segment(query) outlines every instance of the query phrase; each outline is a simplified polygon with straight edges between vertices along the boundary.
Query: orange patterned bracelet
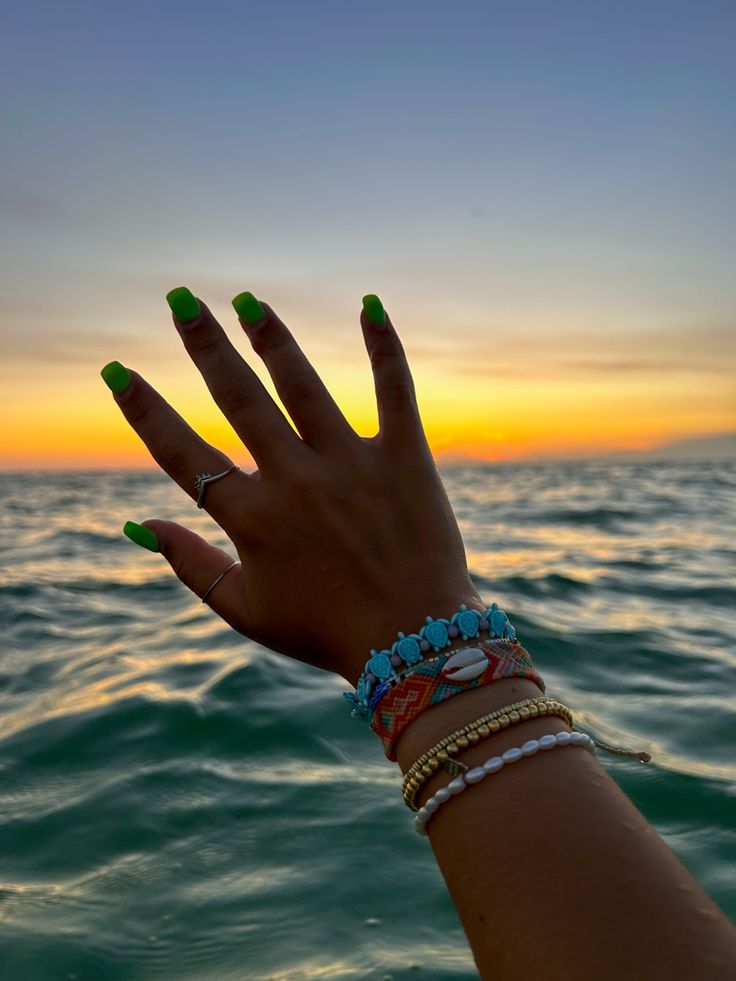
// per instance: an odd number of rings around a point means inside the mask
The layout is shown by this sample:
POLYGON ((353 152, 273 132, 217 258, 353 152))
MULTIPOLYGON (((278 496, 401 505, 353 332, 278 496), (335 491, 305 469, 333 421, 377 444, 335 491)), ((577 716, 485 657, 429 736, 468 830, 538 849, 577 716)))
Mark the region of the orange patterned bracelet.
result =
POLYGON ((544 682, 533 666, 529 653, 516 641, 488 639, 417 665, 411 673, 387 692, 377 704, 370 723, 371 727, 381 738, 386 757, 393 762, 397 761, 395 749, 400 735, 417 716, 433 705, 467 690, 510 677, 525 677, 534 681, 544 694, 545 688, 544 682))

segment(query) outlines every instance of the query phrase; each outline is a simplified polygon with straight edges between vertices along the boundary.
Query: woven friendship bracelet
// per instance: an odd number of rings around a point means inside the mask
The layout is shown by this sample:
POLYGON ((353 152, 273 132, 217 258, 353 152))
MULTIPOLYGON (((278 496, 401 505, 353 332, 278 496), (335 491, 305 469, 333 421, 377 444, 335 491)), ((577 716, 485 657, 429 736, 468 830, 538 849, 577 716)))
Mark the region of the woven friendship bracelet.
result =
POLYGON ((420 663, 411 674, 384 695, 378 703, 370 724, 381 740, 388 759, 396 763, 395 746, 402 732, 415 718, 428 708, 462 692, 509 677, 525 677, 535 682, 542 692, 546 690, 543 680, 533 666, 529 653, 516 641, 485 640, 470 648, 454 651, 433 661, 420 663))
POLYGON ((463 792, 467 787, 480 782, 490 774, 496 773, 506 766, 539 752, 566 746, 581 746, 587 749, 595 756, 595 743, 586 733, 565 731, 554 734, 547 734, 537 739, 528 740, 521 746, 508 749, 500 755, 489 758, 480 766, 474 767, 451 781, 432 795, 419 810, 414 820, 414 828, 422 837, 427 835, 425 828, 432 815, 439 807, 453 796, 463 792))
POLYGON ((371 655, 357 683, 355 692, 342 692, 352 707, 351 716, 361 718, 369 718, 373 710, 368 703, 377 688, 382 688, 379 698, 389 690, 388 681, 398 682, 403 670, 422 661, 424 653, 432 649, 437 652, 450 645, 459 636, 465 641, 487 631, 489 637, 512 641, 516 640, 516 632, 505 614, 495 602, 482 613, 467 609, 466 604, 461 604, 460 608, 450 619, 426 617, 426 622, 417 633, 408 634, 398 631, 398 639, 391 648, 381 651, 371 649, 371 655))
MULTIPOLYGON (((477 645, 459 648, 445 654, 426 659, 400 672, 396 676, 381 682, 375 687, 368 700, 368 720, 372 721, 377 705, 386 694, 421 667, 424 671, 426 665, 436 664, 441 658, 444 674, 452 673, 452 680, 468 680, 485 671, 487 657, 481 646, 477 645)), ((524 650, 517 640, 504 642, 496 641, 500 646, 494 649, 512 654, 524 650)))
POLYGON ((418 810, 416 800, 422 786, 441 768, 453 776, 458 776, 471 768, 467 765, 451 757, 458 752, 511 726, 532 718, 552 716, 560 716, 572 729, 573 719, 567 706, 553 698, 540 698, 514 703, 483 717, 451 734, 421 756, 405 775, 402 787, 402 799, 413 812, 418 810))

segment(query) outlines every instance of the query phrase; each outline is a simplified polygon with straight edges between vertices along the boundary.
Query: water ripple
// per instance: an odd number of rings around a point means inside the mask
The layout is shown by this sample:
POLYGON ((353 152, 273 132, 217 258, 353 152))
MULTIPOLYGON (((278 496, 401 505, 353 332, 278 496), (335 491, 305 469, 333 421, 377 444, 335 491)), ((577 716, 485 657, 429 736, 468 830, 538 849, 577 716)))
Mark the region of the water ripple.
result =
MULTIPOLYGON (((5 981, 155 978, 285 981, 324 978, 477 978, 477 973, 444 884, 399 797, 400 778, 368 728, 350 718, 341 697, 344 680, 276 655, 230 630, 180 584, 162 560, 130 545, 115 529, 126 519, 132 494, 140 512, 183 522, 226 547, 225 538, 209 517, 179 498, 160 473, 2 475, 0 606, 3 642, 0 648, 0 837, 0 941, 5 981), (413 944, 406 945, 405 909, 411 908, 413 944)), ((442 473, 466 543, 470 572, 482 596, 506 609, 549 689, 571 707, 577 724, 600 741, 651 752, 649 766, 599 752, 597 757, 729 916, 736 916, 733 868, 736 857, 736 650, 732 612, 736 605, 736 467, 732 464, 590 463, 459 467, 442 473)))

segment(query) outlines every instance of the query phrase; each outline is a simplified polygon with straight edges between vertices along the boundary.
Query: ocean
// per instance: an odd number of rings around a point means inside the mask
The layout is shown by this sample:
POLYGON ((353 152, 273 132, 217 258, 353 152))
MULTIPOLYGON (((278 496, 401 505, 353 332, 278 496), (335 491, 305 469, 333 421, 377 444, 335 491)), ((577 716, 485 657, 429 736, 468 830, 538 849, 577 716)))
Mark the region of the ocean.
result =
MULTIPOLYGON (((0 475, 0 977, 5 981, 312 981, 316 979, 475 979, 479 975, 429 844, 415 833, 400 794, 401 775, 365 722, 350 717, 343 678, 276 654, 232 631, 178 581, 162 556, 139 549, 120 533, 124 521, 160 517, 180 521, 227 547, 223 533, 165 475, 151 472, 38 472, 0 475)), ((649 765, 598 751, 598 759, 729 918, 736 916, 736 463, 598 462, 439 467, 466 544, 470 573, 483 599, 504 608, 552 694, 571 707, 576 724, 602 742, 652 753, 649 765)))

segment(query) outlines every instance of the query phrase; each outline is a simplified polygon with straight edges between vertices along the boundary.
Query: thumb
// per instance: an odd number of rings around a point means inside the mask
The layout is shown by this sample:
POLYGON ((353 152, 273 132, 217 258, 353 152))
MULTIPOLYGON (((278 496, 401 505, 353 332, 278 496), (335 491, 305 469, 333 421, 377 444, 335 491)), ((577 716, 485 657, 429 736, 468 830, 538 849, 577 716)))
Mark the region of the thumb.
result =
POLYGON ((221 580, 208 592, 211 586, 234 561, 226 551, 212 545, 190 529, 171 521, 152 519, 139 524, 127 521, 122 530, 130 540, 152 551, 160 552, 168 561, 177 577, 193 592, 201 598, 207 593, 206 603, 223 619, 238 631, 247 635, 247 607, 242 578, 242 570, 240 562, 227 571, 221 580))

